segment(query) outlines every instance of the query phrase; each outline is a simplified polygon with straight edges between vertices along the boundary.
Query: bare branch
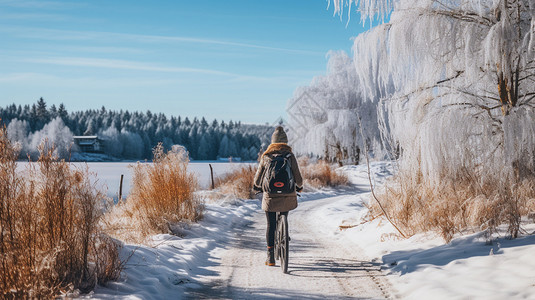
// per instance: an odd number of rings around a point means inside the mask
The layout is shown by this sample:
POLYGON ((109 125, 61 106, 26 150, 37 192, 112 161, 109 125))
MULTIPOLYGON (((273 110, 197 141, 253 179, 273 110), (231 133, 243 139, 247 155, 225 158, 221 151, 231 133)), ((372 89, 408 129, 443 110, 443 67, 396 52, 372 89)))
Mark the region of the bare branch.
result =
MULTIPOLYGON (((368 148, 369 147, 367 142, 365 142, 365 147, 368 176, 371 192, 374 199, 375 199, 387 220, 390 222, 401 235, 404 239, 406 236, 395 224, 389 217, 383 206, 379 200, 375 195, 371 177, 371 173, 370 166, 368 148)), ((362 130, 362 126, 361 122, 360 117, 358 117, 359 127, 360 133, 362 137, 363 140, 366 141, 362 130)))
POLYGON ((458 70, 456 74, 456 75, 453 76, 449 78, 442 80, 441 80, 436 83, 437 85, 440 84, 444 83, 459 77, 460 75, 464 73, 464 71, 458 70))
POLYGON ((437 15, 439 15, 455 19, 461 21, 466 22, 475 23, 489 27, 494 26, 495 22, 491 20, 476 13, 470 12, 463 12, 450 10, 448 11, 434 10, 430 13, 437 15))

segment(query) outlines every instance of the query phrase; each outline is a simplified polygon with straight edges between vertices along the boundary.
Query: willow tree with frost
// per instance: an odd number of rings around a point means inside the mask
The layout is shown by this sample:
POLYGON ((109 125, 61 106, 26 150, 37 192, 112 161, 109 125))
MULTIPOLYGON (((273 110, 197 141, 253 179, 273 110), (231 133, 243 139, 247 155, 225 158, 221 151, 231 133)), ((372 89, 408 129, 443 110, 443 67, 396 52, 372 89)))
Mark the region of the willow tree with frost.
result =
POLYGON ((335 12, 344 15, 359 12, 362 21, 370 22, 380 20, 382 24, 355 38, 353 50, 353 63, 360 85, 356 87, 368 101, 377 103, 379 123, 386 143, 399 146, 401 150, 398 177, 402 177, 395 194, 399 201, 418 201, 409 205, 414 212, 407 213, 408 206, 400 207, 398 212, 405 210, 407 227, 416 210, 425 219, 434 219, 439 211, 446 215, 447 223, 436 219, 421 228, 440 227, 448 240, 456 229, 471 225, 493 228, 504 222, 508 223, 511 236, 517 236, 521 216, 532 210, 535 178, 535 0, 415 0, 333 0, 335 12), (407 185, 418 195, 409 197, 407 185))
POLYGON ((376 102, 365 101, 362 91, 357 88, 361 85, 351 58, 344 51, 331 51, 328 55, 327 73, 323 76, 316 76, 308 86, 300 87, 295 91, 294 97, 288 102, 291 126, 292 147, 299 153, 315 156, 328 160, 358 164, 361 152, 367 144, 373 145, 376 155, 381 155, 381 136, 378 126, 376 102), (362 128, 366 130, 365 134, 361 134, 362 128))

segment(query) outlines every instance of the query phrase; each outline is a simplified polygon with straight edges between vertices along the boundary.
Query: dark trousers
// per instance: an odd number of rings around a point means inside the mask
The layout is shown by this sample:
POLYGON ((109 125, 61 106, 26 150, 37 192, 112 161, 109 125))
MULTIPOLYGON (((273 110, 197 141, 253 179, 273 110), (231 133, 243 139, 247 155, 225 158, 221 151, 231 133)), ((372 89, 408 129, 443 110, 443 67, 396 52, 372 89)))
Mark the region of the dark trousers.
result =
MULTIPOLYGON (((267 228, 266 232, 267 246, 269 247, 273 247, 274 245, 275 234, 276 228, 276 221, 277 223, 276 216, 276 212, 267 212, 266 210, 267 228)), ((288 212, 281 212, 281 214, 286 215, 288 215, 288 212)))

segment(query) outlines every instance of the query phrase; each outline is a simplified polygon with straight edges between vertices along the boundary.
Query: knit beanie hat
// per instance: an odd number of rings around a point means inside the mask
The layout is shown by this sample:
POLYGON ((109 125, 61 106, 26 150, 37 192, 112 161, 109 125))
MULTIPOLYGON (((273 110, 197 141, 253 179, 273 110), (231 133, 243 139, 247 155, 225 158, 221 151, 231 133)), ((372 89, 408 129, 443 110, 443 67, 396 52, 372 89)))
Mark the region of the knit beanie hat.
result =
POLYGON ((271 141, 272 145, 274 143, 288 143, 288 138, 282 126, 278 126, 275 130, 272 136, 271 141))

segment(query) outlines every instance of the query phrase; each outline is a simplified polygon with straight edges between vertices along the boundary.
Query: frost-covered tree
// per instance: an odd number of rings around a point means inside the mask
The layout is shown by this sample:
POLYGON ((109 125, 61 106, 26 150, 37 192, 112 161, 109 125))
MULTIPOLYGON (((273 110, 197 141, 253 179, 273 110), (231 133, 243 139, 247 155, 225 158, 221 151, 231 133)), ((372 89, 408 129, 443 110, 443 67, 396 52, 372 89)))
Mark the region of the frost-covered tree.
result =
POLYGON ((141 137, 139 134, 126 131, 127 130, 122 130, 121 133, 121 140, 120 140, 123 145, 123 150, 122 157, 129 158, 133 159, 141 157, 143 153, 143 142, 141 137))
POLYGON ((96 124, 95 119, 92 118, 88 121, 86 129, 83 134, 83 135, 88 136, 94 135, 95 133, 95 128, 97 128, 96 124))
POLYGON ((103 140, 104 146, 106 153, 114 157, 121 157, 123 153, 124 147, 123 143, 120 140, 120 132, 114 126, 110 126, 110 127, 103 131, 99 133, 100 138, 103 140))
POLYGON ((330 52, 326 76, 316 76, 309 86, 298 88, 288 103, 291 129, 289 133, 293 146, 298 153, 309 154, 340 162, 358 163, 360 150, 367 145, 374 148, 376 156, 381 157, 382 152, 381 135, 378 124, 377 113, 377 101, 368 100, 360 88, 362 84, 358 76, 352 59, 344 52, 330 52))
POLYGON ((235 140, 227 135, 229 134, 225 134, 222 139, 220 145, 218 156, 222 158, 235 157, 239 156, 238 155, 235 140))
POLYGON ((501 169, 505 161, 509 165, 522 160, 532 168, 535 145, 532 124, 535 95, 535 47, 534 30, 535 2, 526 0, 498 0, 492 1, 462 0, 440 1, 434 0, 410 1, 352 1, 334 1, 335 9, 341 13, 344 4, 354 4, 360 10, 362 18, 382 17, 391 12, 390 21, 356 38, 354 44, 354 57, 356 70, 369 99, 381 99, 381 105, 388 116, 384 123, 389 125, 394 143, 399 142, 412 166, 418 161, 423 173, 435 178, 447 167, 453 172, 468 162, 471 167, 477 167, 484 160, 486 168, 501 169))
POLYGON ((490 229, 502 222, 509 222, 512 237, 518 233, 520 216, 528 210, 525 200, 535 191, 527 185, 535 179, 535 23, 535 1, 531 0, 358 0, 334 0, 335 11, 342 13, 344 7, 355 7, 360 13, 363 20, 389 18, 388 22, 356 37, 353 46, 354 64, 365 98, 378 103, 379 119, 384 135, 391 144, 400 146, 401 155, 399 173, 406 177, 395 193, 403 210, 396 213, 405 214, 407 224, 419 220, 440 228, 445 236, 451 238, 453 224, 476 224, 490 229))
POLYGON ((198 152, 197 150, 198 159, 202 160, 206 160, 210 159, 211 146, 209 141, 206 135, 203 135, 200 140, 199 145, 198 152))
POLYGON ((60 118, 65 121, 66 117, 67 119, 68 114, 67 110, 66 110, 64 105, 62 102, 59 106, 58 111, 57 113, 60 118))
POLYGON ((30 129, 29 125, 27 121, 23 120, 13 119, 7 127, 7 135, 9 139, 12 143, 16 143, 20 146, 21 150, 27 149, 27 145, 28 143, 27 139, 30 129))
POLYGON ((51 119, 55 119, 58 115, 57 109, 55 105, 53 104, 50 108, 49 114, 50 112, 50 117, 51 119))
POLYGON ((47 124, 39 131, 33 133, 28 136, 28 151, 34 159, 38 156, 38 147, 44 140, 51 144, 55 145, 57 155, 62 158, 68 158, 71 150, 73 146, 73 134, 65 125, 60 117, 54 119, 47 124))
POLYGON ((186 118, 187 122, 183 122, 181 117, 168 117, 163 113, 156 114, 149 112, 112 111, 103 107, 97 110, 79 111, 68 113, 64 105, 60 104, 54 114, 53 105, 47 110, 44 99, 35 104, 22 106, 13 104, 4 108, 0 106, 0 120, 10 128, 11 137, 18 140, 23 147, 20 158, 25 158, 28 151, 34 151, 30 135, 40 131, 46 123, 38 126, 39 114, 59 117, 74 135, 97 135, 104 143, 104 153, 117 158, 142 159, 152 159, 152 148, 161 142, 166 149, 171 149, 172 145, 180 144, 190 149, 190 156, 194 159, 216 159, 218 155, 221 141, 226 134, 231 155, 236 157, 246 153, 243 149, 259 148, 263 140, 268 140, 271 133, 267 126, 257 125, 243 125, 239 122, 233 124, 233 129, 221 125, 215 120, 211 124, 204 118, 195 118, 193 122, 186 118))
POLYGON ((43 123, 45 123, 49 121, 49 112, 48 112, 46 103, 42 97, 41 97, 37 103, 36 112, 36 116, 39 121, 43 123))
MULTIPOLYGON (((364 58, 372 58, 359 65, 360 69, 371 68, 376 74, 370 81, 372 89, 376 87, 378 82, 384 84, 393 78, 398 91, 412 92, 416 89, 422 89, 443 86, 457 78, 467 81, 464 85, 458 79, 453 87, 457 89, 459 84, 464 88, 456 91, 467 95, 496 101, 505 116, 512 108, 521 106, 535 97, 528 87, 532 86, 535 64, 533 59, 535 48, 534 26, 535 4, 534 0, 423 0, 417 1, 399 0, 395 1, 389 0, 334 0, 335 11, 342 12, 343 4, 355 4, 364 19, 376 16, 383 17, 392 12, 389 23, 355 41, 355 52, 360 60, 364 58), (492 81, 493 87, 472 85, 482 81, 492 81)), ((368 75, 373 73, 364 71, 368 75)))

